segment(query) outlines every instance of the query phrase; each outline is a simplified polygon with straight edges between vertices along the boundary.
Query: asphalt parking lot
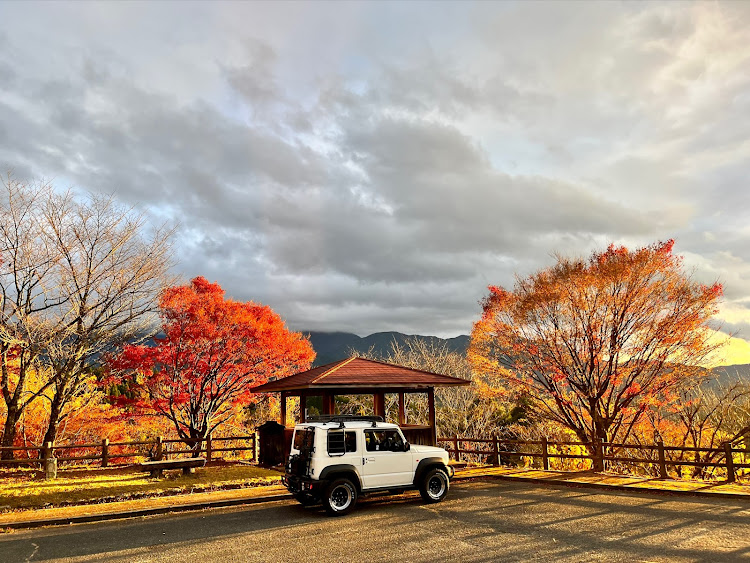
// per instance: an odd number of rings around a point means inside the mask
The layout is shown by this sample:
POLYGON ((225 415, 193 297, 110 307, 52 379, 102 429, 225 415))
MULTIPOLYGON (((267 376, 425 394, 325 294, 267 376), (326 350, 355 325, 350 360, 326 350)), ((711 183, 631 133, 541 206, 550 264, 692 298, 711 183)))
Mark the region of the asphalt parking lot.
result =
POLYGON ((306 509, 288 500, 239 508, 0 534, 0 561, 105 561, 110 562, 153 561, 431 561, 444 560, 467 561, 707 561, 750 560, 750 502, 721 499, 690 499, 646 494, 614 493, 493 481, 477 481, 453 485, 448 498, 438 505, 425 505, 417 495, 372 498, 361 503, 351 515, 341 518, 327 518, 321 509, 306 509))

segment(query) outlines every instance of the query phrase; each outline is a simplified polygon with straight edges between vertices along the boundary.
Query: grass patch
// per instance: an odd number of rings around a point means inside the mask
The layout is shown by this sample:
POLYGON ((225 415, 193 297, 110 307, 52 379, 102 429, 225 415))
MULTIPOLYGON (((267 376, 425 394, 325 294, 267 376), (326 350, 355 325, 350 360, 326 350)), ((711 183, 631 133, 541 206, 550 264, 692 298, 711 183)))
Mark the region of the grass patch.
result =
POLYGON ((158 496, 278 484, 281 476, 279 472, 247 465, 228 465, 197 468, 195 474, 183 476, 180 470, 165 471, 163 479, 150 479, 146 473, 118 470, 82 470, 61 472, 56 480, 43 480, 27 476, 0 477, 0 513, 11 510, 117 501, 152 496, 158 496))

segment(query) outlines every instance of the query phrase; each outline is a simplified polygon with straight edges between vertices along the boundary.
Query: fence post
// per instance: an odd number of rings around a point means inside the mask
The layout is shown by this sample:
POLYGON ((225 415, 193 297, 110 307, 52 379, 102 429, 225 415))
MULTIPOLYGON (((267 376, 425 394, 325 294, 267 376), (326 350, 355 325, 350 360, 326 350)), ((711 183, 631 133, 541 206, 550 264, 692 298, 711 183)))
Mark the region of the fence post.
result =
POLYGON ((603 445, 601 439, 596 439, 594 442, 594 453, 593 457, 594 471, 604 472, 604 460, 603 445))
POLYGON ((206 455, 206 459, 207 463, 212 461, 212 441, 211 434, 209 433, 206 438, 206 445, 205 449, 206 455))
POLYGON ((157 436, 155 440, 155 450, 156 448, 155 455, 155 461, 161 461, 163 458, 163 440, 161 436, 157 436))
POLYGON ((493 437, 493 464, 494 466, 498 466, 500 465, 499 454, 499 439, 495 434, 493 437))
POLYGON ((453 440, 454 450, 455 460, 458 461, 460 460, 459 450, 458 445, 459 444, 458 439, 458 435, 454 434, 453 440))
POLYGON ((53 447, 53 442, 44 442, 44 463, 45 479, 55 479, 57 476, 57 460, 54 456, 53 447))
POLYGON ((257 432, 254 432, 252 436, 252 445, 253 443, 252 450, 253 457, 252 460, 253 462, 257 462, 258 458, 258 449, 257 432))
POLYGON ((106 438, 102 440, 101 447, 102 451, 101 462, 101 466, 104 468, 108 467, 109 459, 109 440, 106 438))
POLYGON ((727 473, 727 482, 735 482, 735 472, 733 458, 732 446, 731 442, 725 442, 724 445, 725 456, 727 473))
POLYGON ((662 440, 658 440, 656 443, 658 449, 659 471, 659 479, 667 479, 668 477, 665 455, 664 445, 662 440))
POLYGON ((541 440, 542 442, 542 459, 543 469, 548 472, 549 469, 548 446, 548 440, 546 436, 543 436, 541 440))

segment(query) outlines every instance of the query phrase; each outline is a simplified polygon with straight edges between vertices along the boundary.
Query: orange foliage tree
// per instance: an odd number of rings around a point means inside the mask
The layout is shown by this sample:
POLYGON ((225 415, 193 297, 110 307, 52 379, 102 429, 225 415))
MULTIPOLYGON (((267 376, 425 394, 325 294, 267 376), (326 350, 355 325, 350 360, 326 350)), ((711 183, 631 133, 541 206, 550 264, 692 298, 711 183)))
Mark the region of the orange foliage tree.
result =
POLYGON ((584 442, 624 440, 645 411, 663 404, 682 383, 700 377, 708 357, 717 346, 705 324, 716 311, 723 289, 718 283, 708 286, 696 283, 683 273, 681 259, 672 253, 674 241, 670 240, 634 250, 612 245, 604 252, 594 252, 587 260, 558 257, 557 264, 516 282, 512 292, 493 285, 483 303, 483 315, 473 326, 469 358, 476 372, 496 375, 506 386, 505 392, 523 395, 532 401, 539 414, 570 429, 584 442))
POLYGON ((283 377, 308 369, 315 355, 309 341, 300 334, 288 331, 282 319, 270 307, 226 299, 222 287, 197 276, 189 285, 172 287, 163 292, 160 301, 163 337, 155 338, 155 346, 133 345, 124 347, 108 364, 113 375, 106 380, 110 384, 121 378, 134 377, 128 383, 136 398, 133 404, 137 412, 155 414, 170 421, 181 439, 195 448, 218 426, 234 415, 238 406, 247 405, 252 401, 251 387, 264 383, 270 376, 283 377))

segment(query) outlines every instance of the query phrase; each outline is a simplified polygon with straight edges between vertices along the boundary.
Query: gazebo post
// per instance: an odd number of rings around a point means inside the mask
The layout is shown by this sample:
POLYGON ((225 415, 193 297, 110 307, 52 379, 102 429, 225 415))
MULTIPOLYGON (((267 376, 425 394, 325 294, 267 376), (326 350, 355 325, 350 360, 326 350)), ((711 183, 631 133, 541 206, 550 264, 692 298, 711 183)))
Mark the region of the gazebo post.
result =
POLYGON ((432 446, 437 446, 436 420, 435 408, 434 391, 434 387, 430 387, 428 390, 428 398, 429 420, 430 429, 432 446))
POLYGON ((385 420, 385 394, 382 392, 375 392, 374 395, 374 416, 382 416, 385 420))
POLYGON ((334 399, 333 395, 329 392, 324 392, 322 399, 323 405, 323 415, 331 415, 335 414, 335 408, 334 399))
POLYGON ((307 396, 304 394, 300 394, 299 411, 299 422, 304 423, 305 421, 305 414, 307 402, 307 396))
POLYGON ((280 423, 286 428, 286 410, 287 392, 282 392, 280 400, 280 423))
POLYGON ((399 425, 403 426, 406 422, 405 409, 405 392, 399 392, 398 397, 398 421, 399 425))

